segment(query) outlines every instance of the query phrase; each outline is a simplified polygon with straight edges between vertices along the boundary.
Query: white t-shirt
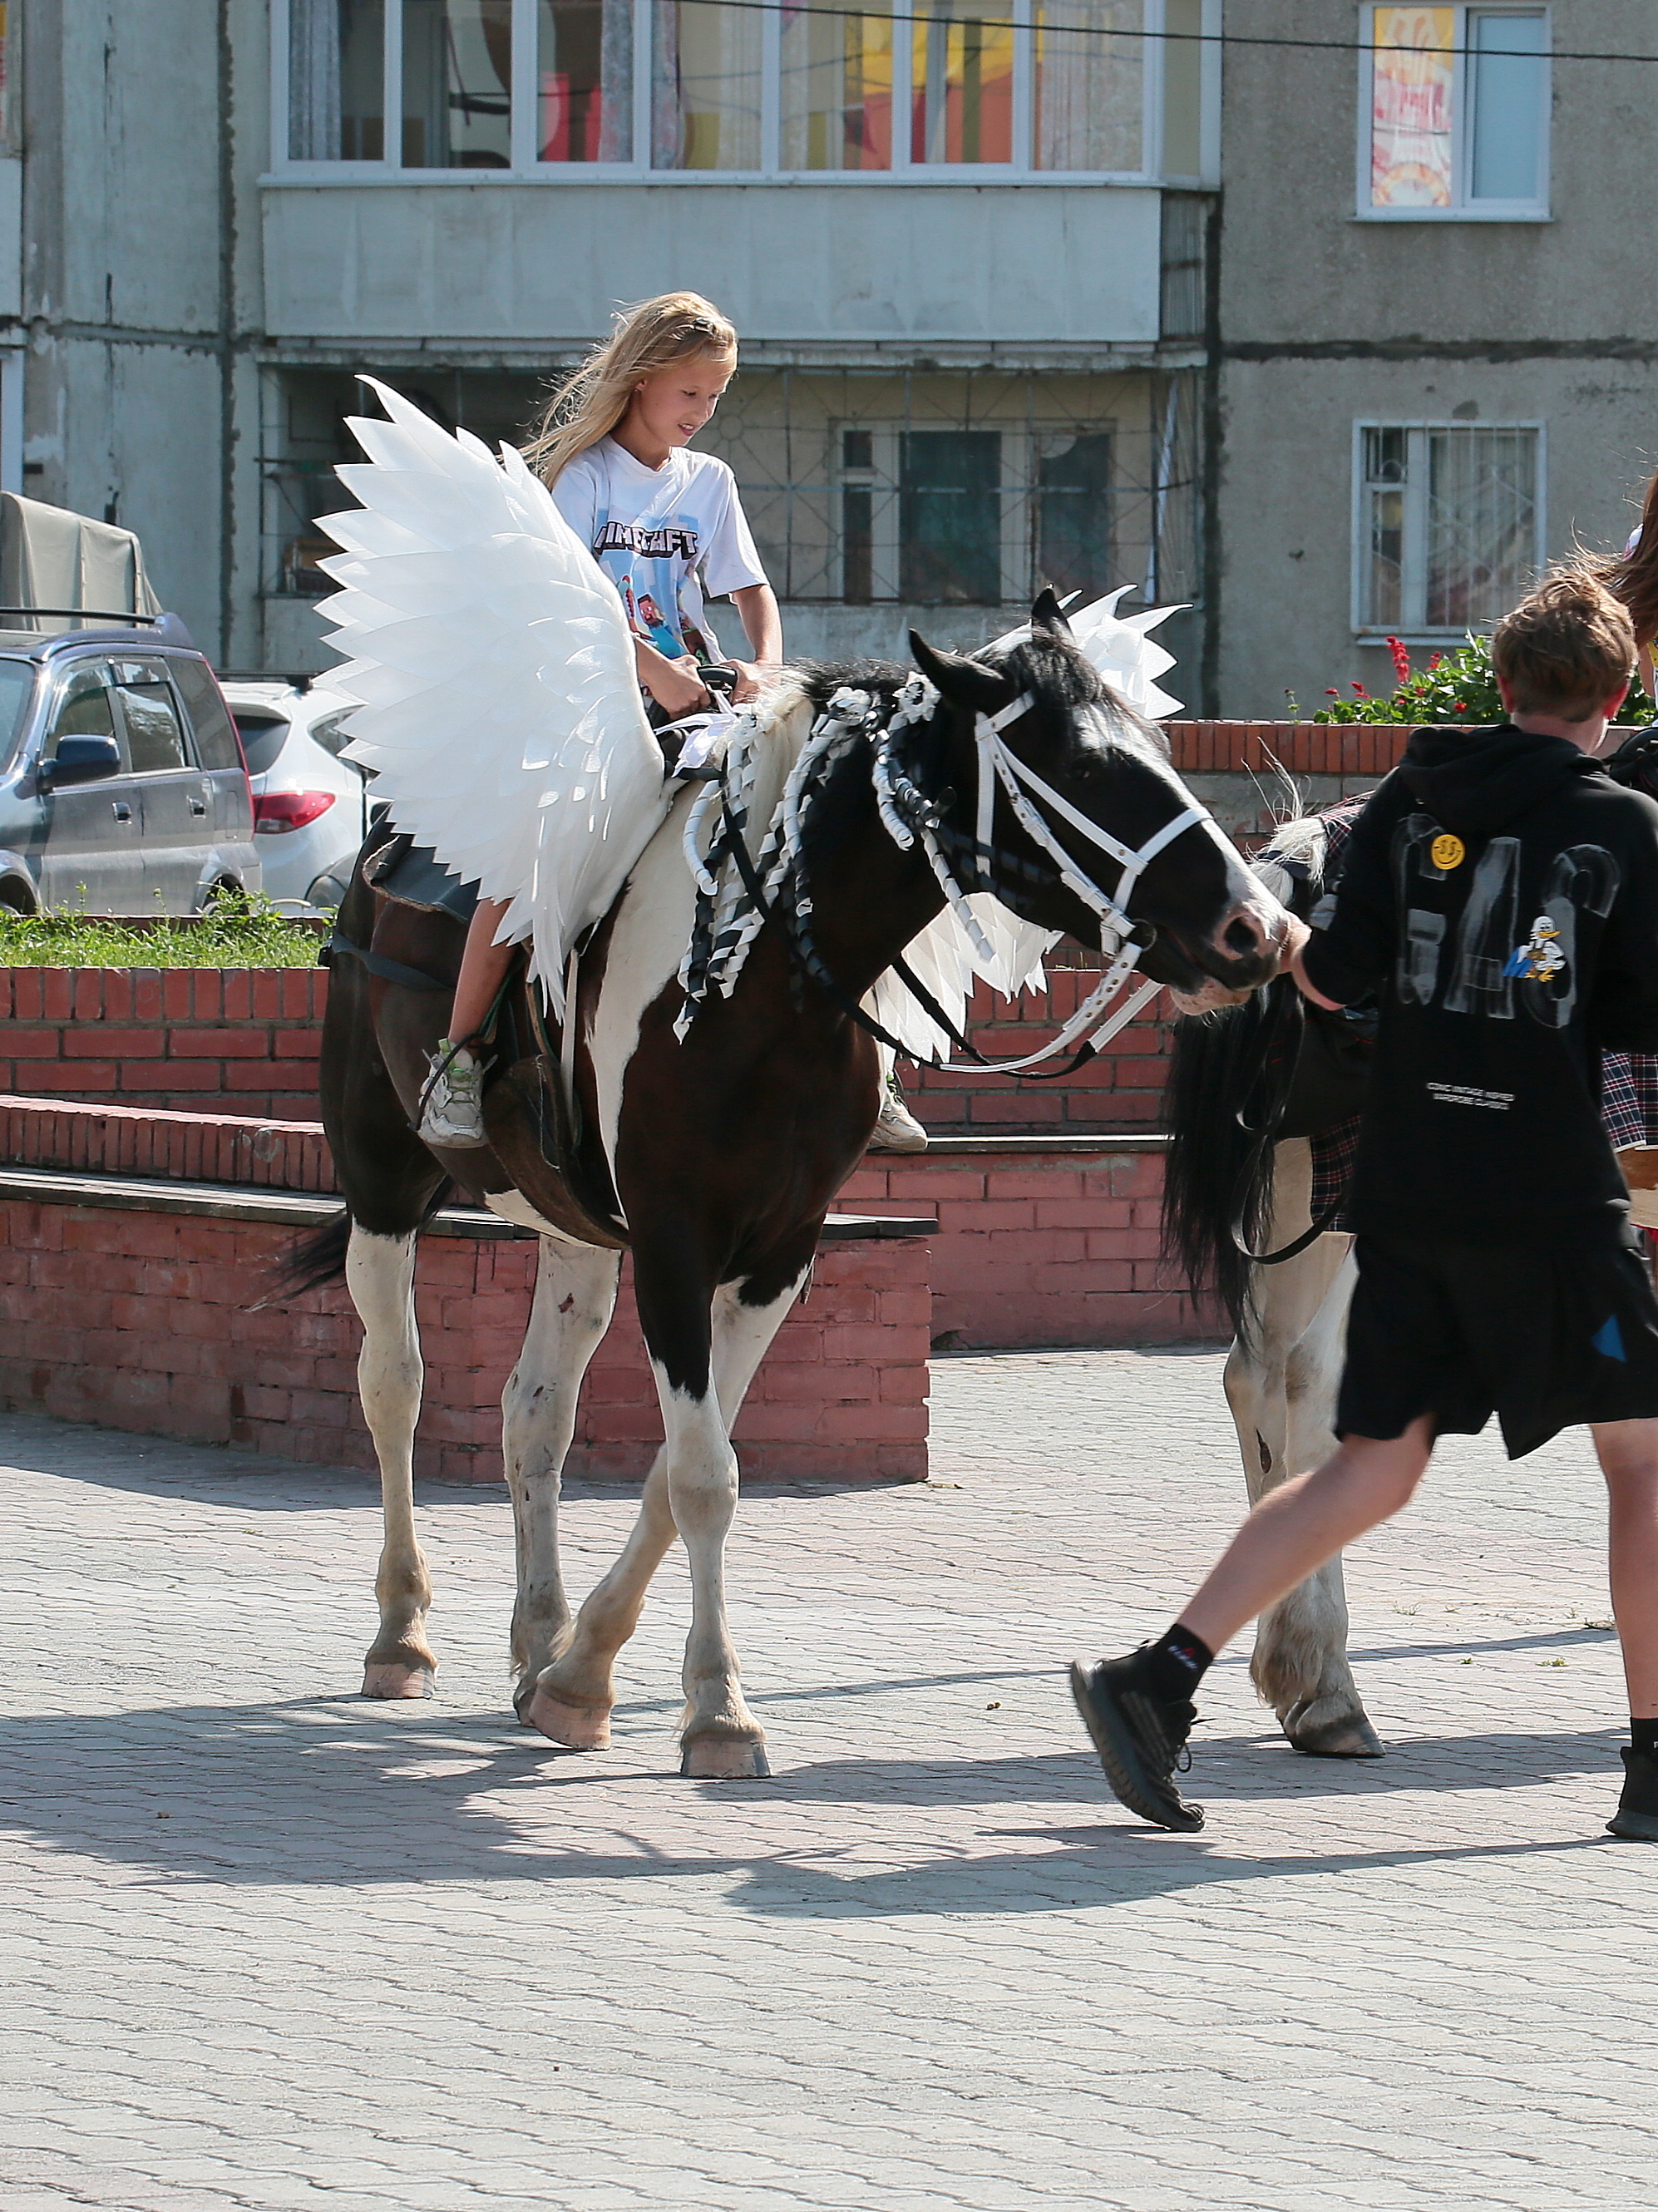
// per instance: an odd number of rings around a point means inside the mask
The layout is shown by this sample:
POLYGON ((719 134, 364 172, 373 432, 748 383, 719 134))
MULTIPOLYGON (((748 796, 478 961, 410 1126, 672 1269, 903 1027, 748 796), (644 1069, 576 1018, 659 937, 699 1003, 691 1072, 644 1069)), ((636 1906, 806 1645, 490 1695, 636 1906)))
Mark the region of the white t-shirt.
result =
POLYGON ((729 466, 714 456, 678 448, 657 469, 647 468, 608 435, 565 466, 551 490, 561 514, 591 549, 621 593, 630 623, 637 635, 674 659, 689 653, 703 662, 720 659, 719 646, 704 613, 703 592, 717 597, 766 581, 729 466))

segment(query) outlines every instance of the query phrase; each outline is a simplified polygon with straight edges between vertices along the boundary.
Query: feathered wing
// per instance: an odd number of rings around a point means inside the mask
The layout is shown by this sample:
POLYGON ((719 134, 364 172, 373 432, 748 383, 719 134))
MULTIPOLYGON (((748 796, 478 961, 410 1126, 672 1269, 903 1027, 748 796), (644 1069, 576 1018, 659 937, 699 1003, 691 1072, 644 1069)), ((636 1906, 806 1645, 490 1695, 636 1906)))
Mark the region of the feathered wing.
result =
POLYGON ((574 938, 605 913, 671 804, 660 751, 640 701, 633 639, 616 591, 517 453, 504 446, 499 459, 468 432, 452 435, 395 392, 367 379, 392 419, 350 421, 368 459, 337 471, 362 507, 321 520, 343 550, 320 564, 341 588, 325 605, 336 649, 349 656, 329 683, 361 703, 351 717, 349 757, 373 769, 394 823, 490 898, 510 902, 501 936, 532 939, 532 964, 561 1012, 566 957, 574 938))
MULTIPOLYGON (((982 980, 1000 997, 1046 988, 1044 956, 1059 937, 1023 921, 992 897, 979 894, 968 902, 997 957, 987 963, 951 909, 947 908, 905 949, 906 962, 961 1030, 975 980, 982 980)), ((1175 665, 1174 656, 1150 639, 1148 632, 1179 609, 1162 606, 1125 618, 1115 612, 1127 586, 1084 607, 1066 611, 1073 641, 1112 688, 1141 714, 1154 720, 1176 712, 1181 702, 1160 689, 1156 680, 1175 665)), ((951 1042, 890 969, 877 983, 865 1003, 878 1022, 901 1039, 917 1060, 940 1061, 949 1057, 951 1042)))

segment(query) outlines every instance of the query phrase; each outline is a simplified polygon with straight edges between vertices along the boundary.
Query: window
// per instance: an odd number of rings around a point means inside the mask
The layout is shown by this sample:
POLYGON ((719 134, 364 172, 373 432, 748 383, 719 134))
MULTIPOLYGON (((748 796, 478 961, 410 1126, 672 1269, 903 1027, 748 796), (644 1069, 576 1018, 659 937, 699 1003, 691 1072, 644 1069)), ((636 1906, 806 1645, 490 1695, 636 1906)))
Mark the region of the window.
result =
POLYGON ((288 118, 287 160, 344 177, 355 166, 558 178, 603 170, 656 174, 941 175, 957 171, 1026 178, 1200 176, 1219 52, 1202 40, 1218 16, 1215 0, 274 0, 275 51, 288 118))
POLYGON ((135 774, 155 773, 184 769, 189 765, 179 709, 163 672, 154 662, 130 661, 115 665, 116 691, 125 729, 131 767, 135 774))
POLYGON ((91 735, 116 738, 117 732, 108 690, 109 672, 102 664, 76 669, 65 683, 45 748, 49 755, 59 738, 74 735, 91 735))
POLYGON ((234 725, 219 688, 202 662, 179 658, 169 660, 169 670, 185 705, 195 738, 197 756, 203 768, 213 770, 240 769, 243 764, 234 725))
POLYGON ((1547 211, 1548 19, 1546 9, 1467 6, 1366 6, 1361 12, 1363 79, 1359 198, 1360 213, 1382 219, 1542 218, 1547 211))
POLYGON ((1360 426, 1358 435, 1355 629, 1362 634, 1453 637, 1499 618, 1522 592, 1541 559, 1540 431, 1534 426, 1472 427, 1459 425, 1360 426))

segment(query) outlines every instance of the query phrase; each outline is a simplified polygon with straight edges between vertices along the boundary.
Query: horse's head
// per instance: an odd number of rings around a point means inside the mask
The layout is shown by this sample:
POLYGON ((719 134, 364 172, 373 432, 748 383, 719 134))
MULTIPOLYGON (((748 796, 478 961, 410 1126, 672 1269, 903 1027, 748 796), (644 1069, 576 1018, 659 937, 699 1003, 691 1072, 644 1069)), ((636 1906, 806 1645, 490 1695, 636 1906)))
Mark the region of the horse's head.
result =
POLYGON ((986 863, 999 896, 1029 920, 1114 952, 1119 942, 1111 909, 1121 910, 1148 940, 1139 963, 1146 976, 1173 987, 1188 1008, 1218 1003, 1268 981, 1278 971, 1292 926, 1290 915, 1251 871, 1173 771, 1162 734, 1113 693, 1074 645, 1051 592, 1036 601, 1029 630, 973 658, 934 650, 912 631, 914 659, 950 710, 947 726, 951 831, 992 848, 986 863))

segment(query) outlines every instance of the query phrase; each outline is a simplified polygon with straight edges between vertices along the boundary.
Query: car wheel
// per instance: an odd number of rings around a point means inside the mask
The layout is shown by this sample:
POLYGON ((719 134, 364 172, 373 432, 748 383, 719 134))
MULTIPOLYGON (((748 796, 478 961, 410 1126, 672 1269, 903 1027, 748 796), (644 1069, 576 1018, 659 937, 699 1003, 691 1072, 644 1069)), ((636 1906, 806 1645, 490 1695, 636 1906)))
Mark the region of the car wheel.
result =
POLYGON ((0 883, 0 910, 20 916, 33 915, 39 911, 39 901, 32 885, 14 878, 0 883))

